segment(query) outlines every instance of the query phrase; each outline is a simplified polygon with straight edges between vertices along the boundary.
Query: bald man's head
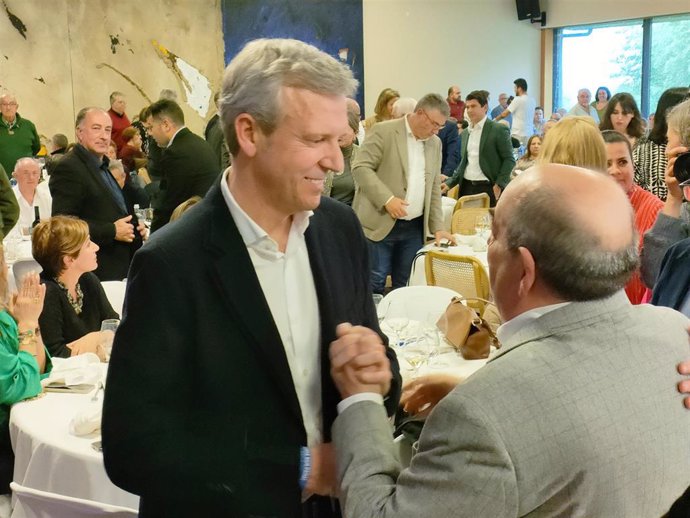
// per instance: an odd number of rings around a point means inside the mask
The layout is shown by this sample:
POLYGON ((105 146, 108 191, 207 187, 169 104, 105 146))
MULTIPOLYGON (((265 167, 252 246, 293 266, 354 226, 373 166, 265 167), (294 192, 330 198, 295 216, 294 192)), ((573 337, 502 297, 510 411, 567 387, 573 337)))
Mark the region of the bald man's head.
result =
POLYGON ((496 209, 496 226, 503 226, 506 249, 517 252, 520 247, 527 249, 534 259, 538 279, 562 300, 591 300, 606 297, 623 288, 637 267, 637 248, 632 209, 626 195, 614 181, 601 173, 564 165, 546 164, 533 168, 529 173, 521 175, 506 188, 496 209))

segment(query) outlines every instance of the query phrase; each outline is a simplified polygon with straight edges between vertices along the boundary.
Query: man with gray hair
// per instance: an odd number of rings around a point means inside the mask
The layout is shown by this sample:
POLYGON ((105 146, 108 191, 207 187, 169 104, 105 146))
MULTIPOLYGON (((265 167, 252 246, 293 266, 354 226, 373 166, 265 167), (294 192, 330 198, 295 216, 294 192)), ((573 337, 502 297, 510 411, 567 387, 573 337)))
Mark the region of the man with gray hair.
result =
POLYGON ((111 138, 112 123, 107 111, 100 108, 88 107, 80 110, 75 121, 77 144, 59 161, 50 177, 49 185, 53 200, 52 215, 71 215, 84 220, 88 225, 91 240, 100 247, 98 254, 98 268, 94 271, 101 281, 126 279, 132 255, 142 242, 141 237, 145 230, 143 223, 137 222, 129 212, 120 188, 108 168, 109 160, 106 155, 111 138))
POLYGON ((40 183, 41 175, 40 165, 37 160, 29 157, 18 159, 12 175, 18 183, 12 189, 19 205, 19 219, 18 226, 20 231, 23 228, 30 228, 35 219, 37 210, 40 219, 46 219, 51 217, 52 205, 52 198, 48 187, 47 182, 40 183))
MULTIPOLYGON (((346 96, 352 95, 357 85, 349 68, 312 46, 294 40, 270 39, 249 42, 229 64, 224 77, 219 107, 232 163, 202 200, 179 219, 155 233, 135 257, 129 275, 125 315, 115 339, 103 415, 104 460, 109 476, 117 485, 141 496, 140 517, 217 516, 275 516, 315 518, 340 516, 338 502, 326 496, 335 492, 334 460, 330 434, 339 395, 328 373, 327 349, 340 322, 351 319, 383 339, 368 284, 366 243, 355 215, 346 204, 320 197, 328 171, 343 170, 343 156, 338 143, 347 126, 346 96)), ((395 410, 399 396, 399 377, 394 353, 390 352, 389 377, 395 378, 385 403, 389 414, 395 410)))
POLYGON ((427 94, 417 104, 413 112, 401 118, 374 125, 352 164, 354 179, 358 185, 353 204, 369 242, 371 261, 371 287, 374 293, 383 294, 387 275, 392 275, 392 289, 406 286, 414 257, 424 243, 427 233, 434 235, 437 243, 442 239, 454 240, 443 227, 440 184, 441 158, 441 143, 436 133, 444 126, 449 115, 448 103, 437 94, 427 94))
POLYGON ((0 94, 0 164, 8 178, 15 166, 16 162, 19 158, 34 156, 40 149, 40 140, 34 124, 29 120, 22 117, 18 114, 18 105, 16 97, 9 93, 0 94))
POLYGON ((504 324, 497 330, 502 346, 484 367, 458 386, 417 380, 406 391, 403 403, 412 414, 438 401, 427 420, 409 469, 401 470, 386 417, 372 396, 385 391, 389 380, 386 359, 376 337, 365 330, 345 325, 338 327, 339 340, 331 344, 331 372, 343 397, 334 429, 344 515, 359 518, 574 516, 661 516, 690 483, 688 466, 690 415, 669 382, 678 362, 688 357, 687 319, 672 309, 630 304, 622 289, 637 265, 637 245, 632 210, 625 194, 611 178, 594 171, 554 164, 541 166, 511 182, 496 206, 488 252, 492 292, 504 324), (360 382, 364 371, 369 376, 366 383, 360 382))
POLYGON ((577 102, 568 112, 567 116, 584 116, 591 117, 597 124, 601 123, 596 109, 590 105, 591 98, 591 94, 590 90, 586 88, 583 88, 578 91, 577 98, 577 102))

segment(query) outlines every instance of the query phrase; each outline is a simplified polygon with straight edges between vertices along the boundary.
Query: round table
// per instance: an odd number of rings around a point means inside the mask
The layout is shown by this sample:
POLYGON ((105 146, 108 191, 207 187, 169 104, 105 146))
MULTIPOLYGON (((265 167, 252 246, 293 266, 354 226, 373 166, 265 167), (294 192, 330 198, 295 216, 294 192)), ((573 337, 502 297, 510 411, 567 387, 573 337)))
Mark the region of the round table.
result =
MULTIPOLYGON (((85 394, 46 393, 42 397, 18 403, 12 407, 10 417, 10 434, 15 456, 14 481, 26 487, 78 498, 135 509, 139 508, 139 497, 115 486, 108 478, 104 468, 103 455, 92 448, 92 443, 100 438, 98 431, 90 436, 78 437, 69 433, 69 423, 76 414, 91 404, 93 392, 85 394)), ((99 396, 101 402, 103 397, 102 391, 99 396)))
POLYGON ((455 235, 458 240, 458 246, 442 247, 437 247, 433 242, 420 249, 414 262, 412 268, 408 283, 409 286, 414 286, 427 285, 425 269, 425 254, 422 252, 427 252, 431 250, 440 251, 453 255, 471 256, 477 258, 484 266, 488 270, 488 266, 487 253, 485 248, 481 251, 477 251, 470 245, 477 236, 463 236, 455 235))
POLYGON ((413 347, 425 347, 429 345, 426 339, 418 339, 420 326, 424 325, 428 327, 430 323, 425 324, 414 320, 409 320, 406 326, 399 333, 393 330, 387 320, 382 320, 380 329, 389 337, 389 342, 395 351, 399 361, 401 377, 404 383, 411 381, 415 377, 430 374, 449 374, 460 378, 464 380, 485 365, 488 359, 470 360, 464 359, 461 354, 445 341, 440 331, 438 331, 439 339, 439 354, 430 358, 429 362, 421 365, 416 372, 413 367, 406 359, 408 350, 413 347))

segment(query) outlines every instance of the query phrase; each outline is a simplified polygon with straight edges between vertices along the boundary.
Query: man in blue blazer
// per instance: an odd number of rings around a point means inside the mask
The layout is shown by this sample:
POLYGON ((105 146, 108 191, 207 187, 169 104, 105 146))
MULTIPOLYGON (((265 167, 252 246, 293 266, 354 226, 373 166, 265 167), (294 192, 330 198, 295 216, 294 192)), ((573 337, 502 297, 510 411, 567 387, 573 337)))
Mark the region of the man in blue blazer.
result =
POLYGON ((487 116, 488 100, 484 91, 473 91, 466 97, 466 111, 471 125, 463 131, 461 138, 461 161, 459 166, 451 177, 447 179, 441 187, 443 192, 460 184, 459 196, 486 193, 494 206, 498 197, 510 180, 510 174, 515 164, 509 131, 508 127, 490 120, 487 116))
MULTIPOLYGON (((140 517, 272 517, 329 518, 339 516, 339 503, 328 496, 335 494, 335 464, 330 432, 340 398, 329 373, 328 346, 336 337, 336 326, 344 321, 372 330, 383 341, 370 291, 366 239, 350 207, 321 196, 327 171, 344 169, 338 139, 347 127, 346 96, 352 95, 357 84, 348 68, 310 45, 292 40, 259 40, 249 43, 228 66, 223 81, 221 116, 233 163, 202 201, 176 222, 161 229, 133 259, 122 323, 116 337, 108 376, 103 418, 104 459, 109 476, 118 486, 141 496, 140 517)), ((386 404, 389 414, 396 408, 401 389, 395 354, 386 347, 390 363, 386 404)))

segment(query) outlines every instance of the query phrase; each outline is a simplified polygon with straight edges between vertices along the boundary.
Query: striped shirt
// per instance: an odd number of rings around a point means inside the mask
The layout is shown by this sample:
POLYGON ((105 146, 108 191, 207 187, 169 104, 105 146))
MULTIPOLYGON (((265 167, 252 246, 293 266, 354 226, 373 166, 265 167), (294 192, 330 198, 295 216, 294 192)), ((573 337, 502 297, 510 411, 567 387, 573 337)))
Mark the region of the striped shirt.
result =
MULTIPOLYGON (((643 244, 643 236, 654 224, 660 211, 663 207, 663 202, 656 196, 636 185, 634 185, 632 190, 628 194, 634 213, 635 227, 639 235, 639 250, 641 251, 643 244)), ((647 288, 642 281, 638 270, 633 275, 631 279, 625 286, 625 291, 632 304, 641 304, 647 288)))

